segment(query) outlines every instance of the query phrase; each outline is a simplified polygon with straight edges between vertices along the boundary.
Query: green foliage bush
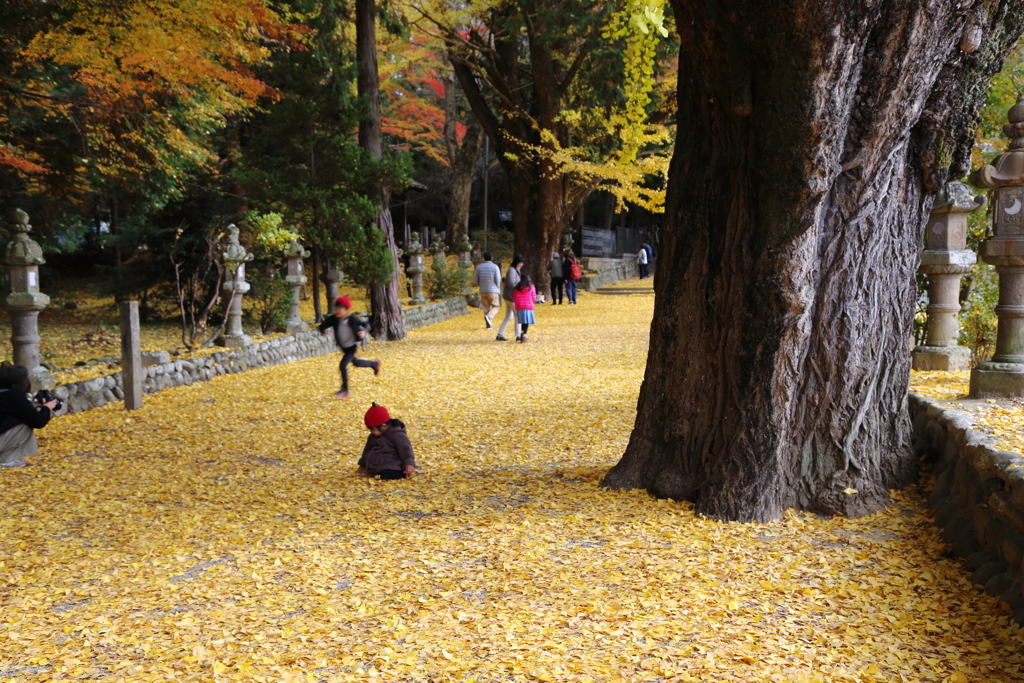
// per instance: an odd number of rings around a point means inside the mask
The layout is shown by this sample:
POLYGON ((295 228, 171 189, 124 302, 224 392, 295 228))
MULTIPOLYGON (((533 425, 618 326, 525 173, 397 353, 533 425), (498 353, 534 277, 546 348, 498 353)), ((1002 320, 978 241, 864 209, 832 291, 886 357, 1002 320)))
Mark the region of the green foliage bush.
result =
POLYGON ((395 275, 395 264, 382 232, 370 223, 362 227, 354 229, 346 241, 341 244, 339 251, 339 260, 346 275, 356 284, 366 286, 378 286, 387 284, 395 275))
POLYGON ((971 349, 973 364, 990 359, 995 349, 997 329, 997 318, 994 311, 998 298, 998 280, 994 267, 978 262, 970 276, 971 280, 970 292, 959 315, 960 323, 960 344, 971 349))
POLYGON ((469 270, 459 265, 452 266, 448 264, 446 260, 435 261, 431 268, 431 271, 425 274, 425 278, 430 298, 435 300, 449 298, 463 294, 470 284, 472 276, 469 270))
POLYGON ((258 271, 250 278, 251 290, 249 297, 253 304, 251 311, 263 334, 267 334, 278 328, 284 327, 292 298, 292 292, 291 285, 277 272, 258 271))

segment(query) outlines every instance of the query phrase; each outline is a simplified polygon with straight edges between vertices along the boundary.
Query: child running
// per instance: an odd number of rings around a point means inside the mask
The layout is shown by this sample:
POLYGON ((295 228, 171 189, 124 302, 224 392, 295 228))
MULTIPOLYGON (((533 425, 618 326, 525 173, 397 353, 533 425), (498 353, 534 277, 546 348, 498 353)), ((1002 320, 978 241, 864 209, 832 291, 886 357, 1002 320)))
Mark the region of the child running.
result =
POLYGON ((360 341, 365 338, 367 326, 363 320, 355 316, 350 315, 352 304, 348 297, 343 296, 336 299, 333 315, 327 317, 319 326, 319 331, 325 335, 333 331, 336 342, 343 354, 339 367, 341 378, 341 389, 334 394, 335 398, 347 399, 349 395, 347 366, 351 364, 357 367, 372 367, 375 375, 380 373, 382 365, 381 360, 369 361, 356 358, 356 352, 360 341))
POLYGON ((523 274, 514 292, 513 299, 516 311, 516 321, 521 327, 520 344, 528 341, 527 334, 528 326, 535 323, 534 312, 534 303, 536 299, 536 291, 528 274, 523 274))
POLYGON ((371 477, 378 476, 383 480, 393 480, 411 477, 416 469, 412 446, 407 434, 405 424, 400 420, 391 418, 386 408, 374 403, 364 416, 364 422, 370 431, 367 441, 358 464, 358 473, 371 477))

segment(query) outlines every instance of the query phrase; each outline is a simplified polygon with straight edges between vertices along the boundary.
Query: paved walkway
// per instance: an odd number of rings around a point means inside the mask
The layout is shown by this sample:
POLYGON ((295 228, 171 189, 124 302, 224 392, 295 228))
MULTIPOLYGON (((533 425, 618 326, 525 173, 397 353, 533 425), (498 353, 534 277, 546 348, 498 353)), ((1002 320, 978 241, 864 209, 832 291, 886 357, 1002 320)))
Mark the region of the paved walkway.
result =
POLYGON ((478 313, 414 332, 406 342, 369 347, 363 356, 384 358, 384 375, 355 369, 350 402, 335 402, 336 358, 324 357, 162 392, 133 415, 110 407, 63 419, 41 432, 43 453, 27 468, 0 472, 0 681, 935 681, 1020 681, 1024 637, 994 601, 970 584, 958 560, 951 560, 913 493, 898 494, 889 510, 864 520, 824 520, 797 513, 771 524, 722 524, 696 518, 686 504, 652 500, 643 493, 603 492, 596 484, 626 446, 644 368, 652 296, 583 294, 578 306, 543 306, 527 345, 495 342, 478 313), (355 476, 355 462, 366 433, 359 417, 374 399, 408 423, 421 469, 412 481, 378 483, 355 476))

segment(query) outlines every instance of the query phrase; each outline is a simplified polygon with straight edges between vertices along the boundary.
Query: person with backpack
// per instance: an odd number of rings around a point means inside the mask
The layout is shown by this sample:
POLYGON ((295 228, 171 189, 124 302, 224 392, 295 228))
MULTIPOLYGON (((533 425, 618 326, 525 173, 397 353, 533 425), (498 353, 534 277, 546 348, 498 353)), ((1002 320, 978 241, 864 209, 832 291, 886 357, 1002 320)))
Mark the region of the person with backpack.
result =
POLYGON ((571 249, 566 249, 563 258, 562 263, 566 297, 569 304, 576 305, 577 282, 582 276, 582 270, 571 249))
POLYGON ((369 361, 356 358, 356 352, 359 344, 365 337, 368 326, 363 319, 350 315, 352 304, 348 297, 342 296, 335 300, 334 313, 326 318, 319 326, 319 331, 326 335, 333 332, 335 340, 343 354, 339 367, 341 378, 341 389, 334 394, 335 398, 344 399, 349 397, 347 365, 351 364, 357 367, 372 367, 375 375, 380 375, 382 364, 381 360, 369 361))

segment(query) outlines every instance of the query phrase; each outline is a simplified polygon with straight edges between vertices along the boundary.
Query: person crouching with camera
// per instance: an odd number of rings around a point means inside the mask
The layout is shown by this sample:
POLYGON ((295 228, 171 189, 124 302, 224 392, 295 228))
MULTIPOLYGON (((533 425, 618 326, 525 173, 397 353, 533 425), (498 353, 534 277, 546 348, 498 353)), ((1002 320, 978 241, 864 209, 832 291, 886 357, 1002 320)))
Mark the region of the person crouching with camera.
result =
POLYGON ((15 467, 27 465, 27 457, 39 453, 34 430, 46 426, 61 403, 47 392, 40 392, 35 403, 26 398, 32 387, 27 368, 20 365, 10 365, 0 368, 0 467, 15 467))

